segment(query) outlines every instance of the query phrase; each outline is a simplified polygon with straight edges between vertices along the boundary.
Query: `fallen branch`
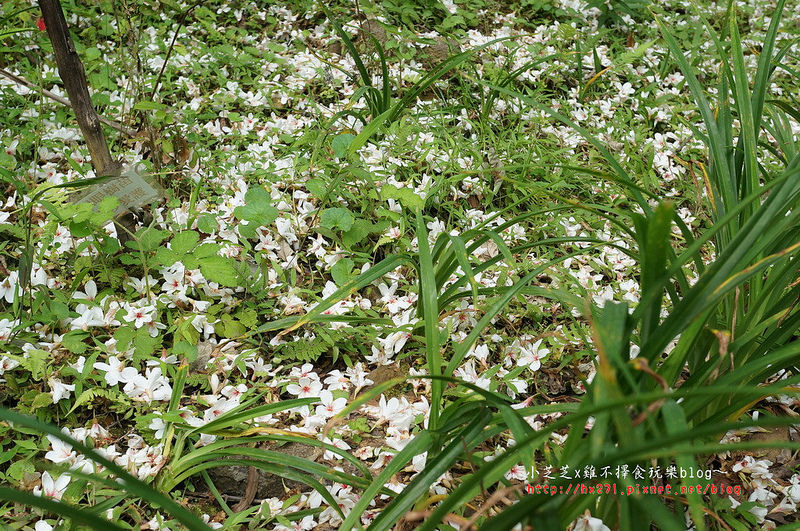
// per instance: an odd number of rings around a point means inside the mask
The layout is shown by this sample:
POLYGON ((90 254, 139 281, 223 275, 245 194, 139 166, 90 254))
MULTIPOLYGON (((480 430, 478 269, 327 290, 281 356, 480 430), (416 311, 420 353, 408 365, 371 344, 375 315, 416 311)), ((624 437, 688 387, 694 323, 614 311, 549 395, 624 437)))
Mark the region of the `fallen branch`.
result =
POLYGON ((257 492, 259 479, 258 468, 251 466, 248 470, 247 482, 246 485, 244 495, 237 505, 233 509, 234 512, 241 512, 250 507, 254 500, 257 492))
POLYGON ((461 528, 467 531, 475 529, 475 524, 480 517, 500 502, 506 503, 507 500, 506 495, 519 491, 521 487, 517 485, 513 485, 508 487, 502 488, 495 491, 470 518, 461 528))
MULTIPOLYGON (((14 82, 36 91, 50 99, 67 107, 72 108, 69 100, 56 94, 12 73, 0 68, 0 74, 14 82)), ((98 114, 99 121, 104 124, 130 137, 135 137, 138 132, 133 129, 129 128, 117 122, 104 117, 98 114)))
MULTIPOLYGON (((428 511, 409 511, 403 516, 403 520, 410 522, 425 521, 433 513, 432 509, 428 511)), ((464 518, 452 513, 447 513, 443 518, 444 522, 452 523, 462 528, 468 521, 464 518)))

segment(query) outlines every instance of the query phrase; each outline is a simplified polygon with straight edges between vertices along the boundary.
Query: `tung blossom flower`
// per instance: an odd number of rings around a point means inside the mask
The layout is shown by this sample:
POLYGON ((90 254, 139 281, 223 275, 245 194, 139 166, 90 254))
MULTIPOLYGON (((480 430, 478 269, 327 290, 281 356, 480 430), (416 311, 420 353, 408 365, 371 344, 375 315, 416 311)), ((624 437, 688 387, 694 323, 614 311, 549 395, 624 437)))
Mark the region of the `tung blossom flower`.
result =
MULTIPOLYGON (((345 441, 341 439, 337 439, 331 440, 326 437, 322 441, 333 446, 341 450, 349 450, 352 448, 345 441)), ((338 459, 342 459, 342 457, 330 450, 326 450, 323 455, 323 458, 327 460, 338 459)))
POLYGON ((139 307, 132 306, 128 311, 125 317, 126 321, 133 322, 135 327, 139 328, 153 321, 153 315, 155 312, 155 307, 146 305, 145 306, 139 307))
POLYGON ((487 390, 490 388, 491 382, 487 377, 479 376, 475 368, 473 359, 469 359, 468 361, 454 371, 454 376, 467 382, 474 384, 483 389, 487 390))
POLYGON ((291 384, 287 387, 287 391, 291 394, 295 395, 299 398, 315 397, 319 397, 322 390, 322 383, 317 380, 306 377, 303 377, 299 379, 297 384, 291 384))
POLYGON ((388 422, 390 426, 403 430, 408 430, 417 413, 410 406, 405 397, 393 397, 387 400, 385 396, 381 394, 377 408, 370 408, 370 414, 378 418, 379 420, 388 422))
MULTIPOLYGON (((45 459, 57 464, 68 462, 74 462, 77 457, 77 453, 72 448, 72 446, 49 434, 47 437, 51 444, 52 449, 45 454, 45 459)), ((63 432, 69 435, 68 429, 64 428, 63 432)))
POLYGON ((314 373, 314 366, 310 363, 306 363, 299 367, 293 367, 289 375, 292 378, 309 378, 317 380, 320 378, 315 371, 314 373))
POLYGON ((78 310, 79 316, 70 322, 70 328, 73 330, 79 330, 88 331, 88 328, 93 327, 99 327, 106 326, 106 322, 104 313, 102 309, 98 307, 94 307, 88 308, 80 304, 78 310))
POLYGON ((167 423, 160 417, 153 418, 148 426, 149 429, 154 430, 154 437, 159 440, 163 438, 167 423))
POLYGON ((98 293, 97 287, 95 281, 90 279, 85 283, 84 288, 85 291, 75 291, 73 295, 73 299, 77 299, 86 300, 91 302, 95 301, 96 297, 98 293))
POLYGON ((51 389, 53 403, 57 403, 64 398, 68 399, 75 390, 75 384, 63 384, 60 380, 53 378, 49 378, 48 383, 51 389))
POLYGON ((588 509, 587 508, 586 512, 570 525, 568 529, 570 531, 610 531, 610 528, 604 524, 602 520, 598 518, 592 517, 588 509))
MULTIPOLYGON (((14 328, 19 325, 19 320, 11 320, 4 318, 0 320, 0 341, 7 341, 11 336, 11 334, 14 328)), ((8 370, 14 367, 4 368, 0 367, 0 370, 8 370)), ((4 357, 5 360, 10 358, 4 357)))
POLYGON ((126 384, 134 379, 138 375, 138 371, 132 367, 125 367, 119 359, 115 357, 108 357, 108 363, 95 362, 93 366, 95 369, 106 372, 105 377, 106 383, 110 386, 115 386, 121 382, 126 384))
POLYGON ((154 400, 159 401, 169 400, 172 393, 172 389, 167 378, 162 375, 160 367, 148 368, 144 376, 137 373, 131 380, 127 382, 123 390, 131 398, 149 403, 154 400))
POLYGON ((480 363, 486 365, 490 351, 487 345, 483 344, 478 345, 476 344, 471 348, 467 354, 467 357, 473 357, 479 361, 480 363))
POLYGON ((772 478, 772 474, 769 469, 772 465, 772 461, 765 459, 757 460, 751 456, 747 455, 741 460, 735 463, 732 468, 733 473, 741 471, 751 474, 755 478, 768 480, 772 478))
POLYGON ((520 366, 526 366, 529 370, 534 371, 538 370, 541 366, 541 359, 551 352, 547 349, 539 348, 543 339, 540 339, 531 345, 523 345, 516 339, 512 345, 512 346, 517 348, 519 353, 517 360, 517 364, 520 366))
POLYGON ((407 331, 398 331, 390 334, 385 338, 377 338, 377 340, 385 350, 389 353, 395 354, 400 352, 407 341, 407 340, 411 338, 411 333, 407 331))
POLYGON ((17 290, 18 280, 19 280, 17 271, 11 271, 8 277, 0 281, 0 298, 4 298, 7 303, 12 304, 17 290))
POLYGON ((46 470, 41 477, 41 487, 36 486, 33 490, 33 494, 37 496, 42 496, 60 500, 69 484, 71 479, 68 474, 63 474, 55 481, 46 470))
POLYGON ((324 381, 330 391, 337 390, 343 390, 348 391, 351 385, 349 378, 338 370, 330 371, 324 381))
POLYGON ((348 376, 352 385, 354 385, 356 389, 353 394, 357 395, 359 390, 368 385, 372 385, 374 382, 368 378, 368 373, 364 368, 361 362, 357 362, 353 367, 347 368, 345 372, 348 376))
POLYGON ((329 418, 341 412, 347 405, 347 398, 333 398, 333 394, 328 390, 324 390, 320 392, 320 400, 323 404, 316 406, 316 414, 325 418, 329 418))
POLYGON ((383 283, 379 284, 378 287, 381 297, 378 302, 385 304, 390 313, 394 314, 407 309, 412 305, 412 301, 407 297, 401 297, 395 293, 399 285, 395 282, 394 282, 389 286, 383 283))
POLYGON ((512 466, 510 470, 505 474, 505 478, 509 480, 525 481, 528 477, 525 467, 520 464, 515 464, 517 465, 512 466))

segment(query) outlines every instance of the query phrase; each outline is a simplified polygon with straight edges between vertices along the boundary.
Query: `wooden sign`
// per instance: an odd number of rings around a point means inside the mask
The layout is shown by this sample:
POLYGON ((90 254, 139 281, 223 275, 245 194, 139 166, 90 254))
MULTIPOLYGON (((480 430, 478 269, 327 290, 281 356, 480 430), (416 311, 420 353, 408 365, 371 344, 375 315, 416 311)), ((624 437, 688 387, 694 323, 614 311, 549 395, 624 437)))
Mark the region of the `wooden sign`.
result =
POLYGON ((127 210, 141 208, 158 201, 163 197, 163 192, 160 186, 149 177, 144 170, 144 164, 140 162, 132 166, 123 169, 118 177, 114 177, 107 181, 90 187, 76 197, 75 202, 96 204, 106 197, 111 196, 117 197, 120 203, 115 213, 116 216, 127 210))

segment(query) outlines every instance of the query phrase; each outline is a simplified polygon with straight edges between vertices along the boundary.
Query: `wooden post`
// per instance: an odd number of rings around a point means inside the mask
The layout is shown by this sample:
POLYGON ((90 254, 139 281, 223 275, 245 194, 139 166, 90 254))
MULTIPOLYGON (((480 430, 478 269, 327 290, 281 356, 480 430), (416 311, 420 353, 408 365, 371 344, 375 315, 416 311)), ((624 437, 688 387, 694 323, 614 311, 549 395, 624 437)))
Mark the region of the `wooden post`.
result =
POLYGON ((76 50, 68 29, 61 5, 59 0, 38 0, 48 35, 54 49, 59 74, 65 86, 72 107, 76 115, 78 123, 89 150, 92 164, 98 176, 119 175, 121 165, 111 157, 108 145, 104 136, 100 120, 91 103, 84 69, 76 50))

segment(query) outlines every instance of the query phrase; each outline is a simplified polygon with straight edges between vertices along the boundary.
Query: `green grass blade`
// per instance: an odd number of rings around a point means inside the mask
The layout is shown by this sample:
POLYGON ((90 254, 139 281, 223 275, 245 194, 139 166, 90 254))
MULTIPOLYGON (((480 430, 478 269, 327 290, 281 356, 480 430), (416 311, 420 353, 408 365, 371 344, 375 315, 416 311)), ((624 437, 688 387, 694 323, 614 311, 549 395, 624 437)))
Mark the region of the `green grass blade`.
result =
POLYGON ((743 174, 738 179, 739 197, 745 197, 759 187, 759 174, 756 160, 757 154, 756 137, 761 125, 754 122, 753 109, 753 103, 750 97, 749 83, 745 69, 743 49, 734 10, 732 10, 729 25, 731 36, 731 46, 733 59, 734 99, 741 125, 739 149, 737 155, 743 157, 743 174))
POLYGON ((320 4, 320 7, 330 21, 336 33, 342 40, 346 48, 355 62, 358 71, 362 79, 362 83, 366 86, 372 86, 372 80, 365 66, 352 41, 348 35, 343 29, 328 7, 324 4, 320 4))
POLYGON ((298 398, 296 399, 283 400, 275 403, 244 410, 235 409, 221 415, 217 418, 204 425, 193 429, 188 432, 188 435, 192 435, 202 433, 212 434, 222 430, 230 429, 244 422, 258 417, 275 413, 289 409, 309 405, 318 401, 316 398, 298 398))
MULTIPOLYGON (((418 243, 420 299, 422 303, 422 311, 425 330, 425 349, 427 366, 430 376, 438 376, 442 374, 442 362, 440 348, 439 315, 438 296, 436 285, 436 276, 433 266, 426 227, 422 213, 418 210, 416 214, 416 234, 418 243)), ((434 379, 431 390, 431 404, 429 422, 430 430, 437 430, 443 391, 443 383, 434 379)))
POLYGON ((640 334, 643 342, 658 328, 662 297, 666 277, 668 249, 670 248, 671 224, 674 214, 674 206, 668 202, 661 202, 647 222, 646 235, 644 243, 644 248, 640 250, 640 272, 642 298, 653 293, 647 298, 648 306, 643 309, 642 321, 640 334))
POLYGON ((452 236, 448 234, 447 237, 451 243, 452 248, 459 265, 464 272, 473 292, 473 304, 477 306, 478 300, 478 285, 475 279, 475 276, 466 251, 466 247, 462 238, 458 236, 452 236))
MULTIPOLYGON (((703 89, 696 76, 694 68, 691 66, 676 40, 657 15, 655 19, 669 48, 684 76, 695 103, 704 121, 707 131, 708 145, 718 178, 715 183, 720 189, 721 197, 714 197, 716 211, 718 216, 723 216, 727 207, 736 204, 736 196, 726 162, 728 158, 726 154, 726 145, 722 139, 718 130, 716 121, 703 89)), ((720 95, 723 99, 727 95, 720 95)))
POLYGON ((772 62, 773 58, 773 52, 782 15, 785 3, 785 0, 778 0, 774 11, 771 16, 770 24, 766 33, 760 54, 757 70, 753 86, 752 111, 753 123, 756 128, 754 131, 756 137, 760 131, 758 129, 762 119, 764 103, 769 90, 769 82, 773 68, 772 62))

